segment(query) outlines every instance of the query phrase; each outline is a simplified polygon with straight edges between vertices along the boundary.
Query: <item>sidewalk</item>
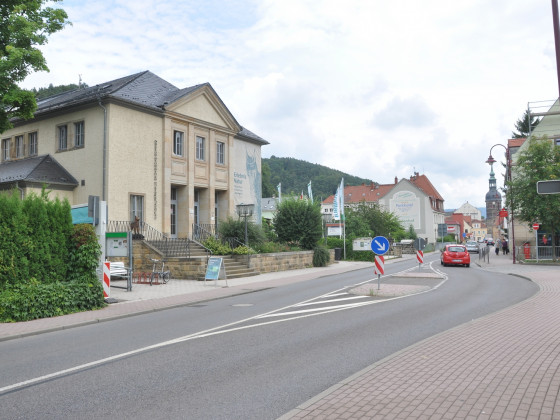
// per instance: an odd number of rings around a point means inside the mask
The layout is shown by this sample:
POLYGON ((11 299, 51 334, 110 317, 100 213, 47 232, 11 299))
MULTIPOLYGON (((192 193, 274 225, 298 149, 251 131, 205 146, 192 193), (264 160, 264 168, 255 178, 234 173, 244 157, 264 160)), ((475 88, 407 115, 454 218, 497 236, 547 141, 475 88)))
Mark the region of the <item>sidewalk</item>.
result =
MULTIPOLYGON (((369 267, 373 268, 373 263, 346 261, 338 261, 326 267, 310 268, 268 273, 256 276, 227 280, 227 288, 225 280, 214 281, 172 280, 164 285, 133 284, 132 291, 128 292, 124 289, 112 287, 110 297, 118 301, 100 310, 76 313, 57 317, 41 319, 25 322, 0 324, 0 341, 53 331, 81 326, 165 309, 180 306, 236 295, 248 293, 262 289, 279 286, 292 283, 369 267)), ((126 286, 125 280, 112 283, 126 286)), ((398 259, 386 263, 398 262, 403 259, 398 259)))
POLYGON ((560 294, 560 267, 513 264, 511 254, 506 256, 491 254, 489 263, 480 260, 474 255, 472 262, 483 269, 525 277, 537 283, 541 290, 533 297, 512 307, 460 326, 427 339, 386 358, 337 384, 283 416, 280 420, 295 419, 560 419, 560 306, 557 301, 560 294))

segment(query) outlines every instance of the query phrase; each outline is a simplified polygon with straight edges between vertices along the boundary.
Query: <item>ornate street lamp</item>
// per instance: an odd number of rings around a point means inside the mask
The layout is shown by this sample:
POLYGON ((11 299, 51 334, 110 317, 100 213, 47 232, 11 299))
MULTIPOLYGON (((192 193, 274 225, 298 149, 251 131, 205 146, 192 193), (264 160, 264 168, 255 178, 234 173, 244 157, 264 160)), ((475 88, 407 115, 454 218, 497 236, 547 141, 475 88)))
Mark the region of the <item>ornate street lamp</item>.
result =
MULTIPOLYGON (((501 146, 505 149, 506 163, 505 186, 504 191, 507 196, 507 182, 511 180, 511 167, 510 152, 508 148, 502 144, 494 144, 490 149, 489 157, 486 162, 487 163, 492 166, 493 164, 497 162, 492 156, 492 149, 497 146, 501 146)), ((515 251, 514 223, 514 212, 512 207, 511 212, 511 246, 512 250, 513 264, 516 264, 515 251)))
POLYGON ((245 245, 248 246, 248 241, 247 222, 247 218, 252 216, 254 211, 254 204, 238 204, 240 205, 236 205, 236 207, 237 213, 239 217, 243 217, 245 220, 245 245))

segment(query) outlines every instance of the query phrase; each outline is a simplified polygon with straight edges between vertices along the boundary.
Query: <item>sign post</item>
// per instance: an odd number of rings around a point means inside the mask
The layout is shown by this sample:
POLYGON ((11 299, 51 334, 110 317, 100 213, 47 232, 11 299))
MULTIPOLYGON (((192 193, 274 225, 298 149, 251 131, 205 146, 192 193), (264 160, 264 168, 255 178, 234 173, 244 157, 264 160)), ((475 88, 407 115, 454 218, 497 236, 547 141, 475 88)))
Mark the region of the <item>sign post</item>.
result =
POLYGON ((416 238, 414 242, 414 246, 417 252, 417 260, 419 264, 419 270, 421 269, 421 265, 423 262, 423 250, 426 244, 426 241, 422 238, 416 238))
POLYGON ((371 247, 372 251, 376 254, 375 259, 375 272, 378 276, 378 291, 380 288, 380 279, 381 275, 384 275, 384 259, 383 255, 388 252, 389 248, 389 243, 388 239, 382 236, 378 236, 373 238, 371 242, 371 247))
POLYGON ((540 224, 538 223, 534 223, 532 226, 532 227, 535 232, 535 250, 536 258, 537 264, 539 260, 538 243, 538 231, 540 227, 540 224))

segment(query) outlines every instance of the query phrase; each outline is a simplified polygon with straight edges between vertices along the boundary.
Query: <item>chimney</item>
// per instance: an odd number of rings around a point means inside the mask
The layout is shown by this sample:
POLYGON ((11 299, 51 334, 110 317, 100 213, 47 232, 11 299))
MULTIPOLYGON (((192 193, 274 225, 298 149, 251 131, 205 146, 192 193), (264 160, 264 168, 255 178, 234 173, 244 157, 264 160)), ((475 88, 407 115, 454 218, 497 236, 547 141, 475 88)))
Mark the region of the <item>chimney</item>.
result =
POLYGON ((398 178, 399 177, 395 176, 395 181, 394 179, 395 185, 398 183, 398 178))

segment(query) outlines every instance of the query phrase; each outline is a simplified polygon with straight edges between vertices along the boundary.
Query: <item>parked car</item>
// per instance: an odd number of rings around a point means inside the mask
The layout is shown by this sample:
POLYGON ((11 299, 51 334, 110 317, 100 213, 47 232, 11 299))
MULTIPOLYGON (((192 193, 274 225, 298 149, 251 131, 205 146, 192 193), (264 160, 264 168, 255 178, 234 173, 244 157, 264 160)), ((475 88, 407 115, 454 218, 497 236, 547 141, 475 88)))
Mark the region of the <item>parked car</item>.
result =
POLYGON ((465 245, 469 253, 479 253, 479 246, 477 242, 473 241, 467 241, 465 245))
POLYGON ((494 246, 495 244, 495 240, 494 242, 493 238, 486 238, 485 241, 486 244, 490 246, 494 246))
POLYGON ((463 265, 469 268, 470 264, 470 255, 465 245, 447 244, 441 254, 441 259, 440 261, 443 266, 452 265, 463 265))

